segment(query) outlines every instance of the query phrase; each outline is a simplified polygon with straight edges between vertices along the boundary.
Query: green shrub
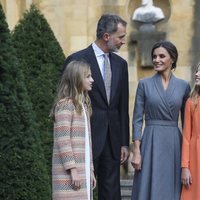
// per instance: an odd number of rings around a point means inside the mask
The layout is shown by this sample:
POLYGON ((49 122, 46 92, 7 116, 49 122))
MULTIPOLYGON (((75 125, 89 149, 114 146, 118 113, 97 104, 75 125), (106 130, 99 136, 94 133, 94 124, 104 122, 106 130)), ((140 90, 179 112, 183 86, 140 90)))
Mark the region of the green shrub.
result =
POLYGON ((45 156, 49 169, 49 173, 51 173, 52 142, 52 131, 52 121, 48 118, 50 111, 54 98, 58 80, 64 61, 65 57, 62 50, 51 29, 43 15, 37 9, 33 4, 29 11, 25 12, 23 17, 15 28, 13 34, 14 47, 15 47, 20 64, 25 77, 25 82, 29 96, 30 96, 36 116, 37 124, 39 125, 39 129, 40 135, 44 149, 45 156))
POLYGON ((19 67, 20 65, 17 59, 13 46, 10 33, 6 22, 1 4, 0 7, 0 125, 0 164, 1 168, 0 179, 0 199, 5 200, 51 200, 51 192, 49 182, 49 177, 45 166, 45 161, 38 134, 38 127, 36 126, 34 114, 32 109, 32 105, 25 86, 23 73, 19 67))

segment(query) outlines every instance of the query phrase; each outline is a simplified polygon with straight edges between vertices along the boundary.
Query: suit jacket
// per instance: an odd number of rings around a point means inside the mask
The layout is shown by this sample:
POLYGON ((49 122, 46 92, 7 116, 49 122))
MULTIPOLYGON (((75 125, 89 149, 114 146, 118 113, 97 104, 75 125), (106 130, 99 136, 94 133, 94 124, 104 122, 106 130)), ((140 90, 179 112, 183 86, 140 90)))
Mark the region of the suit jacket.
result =
POLYGON ((129 146, 129 118, 128 111, 129 106, 128 102, 129 98, 128 79, 128 73, 127 62, 119 56, 114 53, 110 53, 110 61, 112 73, 111 92, 110 103, 107 102, 106 93, 104 83, 98 64, 96 57, 93 50, 92 45, 69 56, 65 61, 65 67, 71 60, 85 60, 90 64, 92 76, 94 80, 92 91, 88 92, 91 99, 93 113, 91 119, 92 144, 93 150, 93 159, 97 158, 101 153, 103 149, 106 139, 108 132, 110 138, 112 151, 116 159, 120 159, 120 154, 121 146, 129 146))

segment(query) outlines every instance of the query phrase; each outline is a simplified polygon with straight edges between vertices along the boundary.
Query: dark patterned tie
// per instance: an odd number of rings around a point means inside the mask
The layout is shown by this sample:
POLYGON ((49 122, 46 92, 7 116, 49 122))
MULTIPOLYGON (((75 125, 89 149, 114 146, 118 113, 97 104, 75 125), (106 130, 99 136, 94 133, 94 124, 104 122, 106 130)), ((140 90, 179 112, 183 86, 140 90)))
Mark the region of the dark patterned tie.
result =
POLYGON ((108 103, 110 102, 110 98, 111 86, 111 79, 112 75, 111 68, 109 60, 109 54, 104 54, 104 81, 106 92, 107 99, 108 103))

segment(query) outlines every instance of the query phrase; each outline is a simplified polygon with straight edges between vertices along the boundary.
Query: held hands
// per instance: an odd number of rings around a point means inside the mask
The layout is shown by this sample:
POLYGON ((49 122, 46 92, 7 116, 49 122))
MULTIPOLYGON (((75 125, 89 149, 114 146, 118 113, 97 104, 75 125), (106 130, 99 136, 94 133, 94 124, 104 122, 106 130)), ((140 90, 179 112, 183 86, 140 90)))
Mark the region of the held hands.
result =
POLYGON ((188 189, 189 189, 189 188, 192 183, 192 177, 189 169, 187 168, 182 168, 181 179, 182 184, 188 189))
POLYGON ((74 190, 79 190, 81 187, 81 181, 76 168, 73 168, 69 171, 71 171, 72 182, 72 186, 74 190))
POLYGON ((128 147, 124 146, 122 146, 121 149, 121 156, 120 163, 122 164, 128 159, 129 155, 128 147))

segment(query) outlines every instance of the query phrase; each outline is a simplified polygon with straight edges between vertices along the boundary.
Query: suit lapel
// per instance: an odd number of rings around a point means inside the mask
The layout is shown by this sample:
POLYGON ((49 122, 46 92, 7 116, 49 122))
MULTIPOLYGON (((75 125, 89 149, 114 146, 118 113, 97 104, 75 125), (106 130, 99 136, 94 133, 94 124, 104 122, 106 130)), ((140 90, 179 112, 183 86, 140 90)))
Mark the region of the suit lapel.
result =
MULTIPOLYGON (((87 59, 90 64, 93 80, 94 78, 95 83, 101 92, 103 97, 108 104, 107 100, 105 88, 104 81, 101 74, 96 57, 93 49, 91 44, 88 48, 88 50, 87 59)), ((115 59, 115 56, 113 56, 113 53, 110 53, 109 57, 110 61, 112 74, 111 87, 111 92, 110 103, 113 101, 111 100, 115 98, 114 97, 117 91, 116 92, 118 81, 119 81, 120 73, 120 66, 119 68, 118 63, 115 59)))
POLYGON ((101 92, 105 100, 107 101, 106 93, 103 79, 100 71, 96 57, 93 50, 92 46, 91 44, 88 48, 87 60, 90 64, 92 76, 94 80, 94 85, 95 83, 101 92))
POLYGON ((118 64, 114 58, 113 53, 110 54, 110 59, 112 74, 111 90, 111 94, 110 103, 114 97, 114 96, 117 91, 116 91, 119 78, 120 74, 119 76, 119 69, 118 64))

